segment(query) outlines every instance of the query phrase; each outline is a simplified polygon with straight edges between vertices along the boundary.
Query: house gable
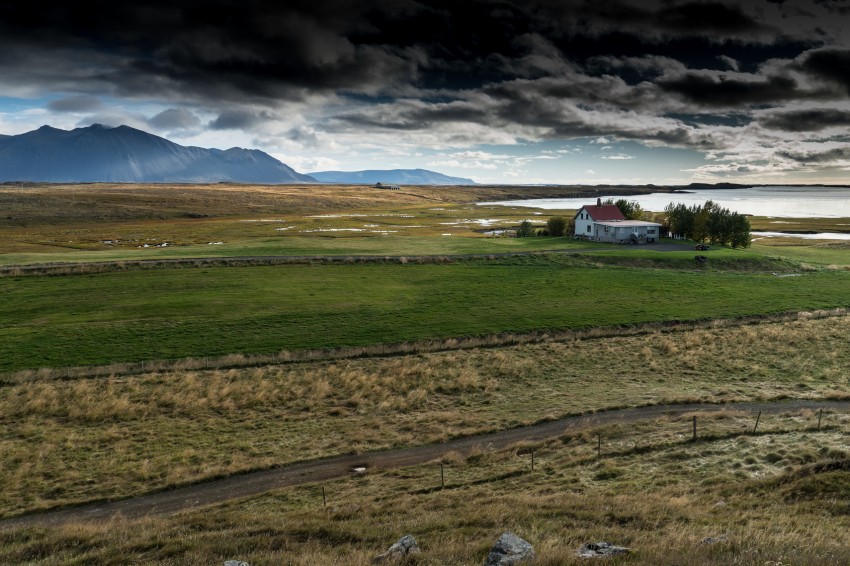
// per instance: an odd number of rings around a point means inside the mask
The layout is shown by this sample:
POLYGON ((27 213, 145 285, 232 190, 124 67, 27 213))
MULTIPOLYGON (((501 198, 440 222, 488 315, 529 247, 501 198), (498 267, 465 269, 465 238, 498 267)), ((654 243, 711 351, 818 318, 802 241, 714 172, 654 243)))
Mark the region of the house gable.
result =
POLYGON ((583 212, 589 216, 591 220, 598 222, 624 220, 626 220, 625 217, 617 206, 613 204, 604 204, 602 205, 586 205, 579 211, 579 215, 583 212))

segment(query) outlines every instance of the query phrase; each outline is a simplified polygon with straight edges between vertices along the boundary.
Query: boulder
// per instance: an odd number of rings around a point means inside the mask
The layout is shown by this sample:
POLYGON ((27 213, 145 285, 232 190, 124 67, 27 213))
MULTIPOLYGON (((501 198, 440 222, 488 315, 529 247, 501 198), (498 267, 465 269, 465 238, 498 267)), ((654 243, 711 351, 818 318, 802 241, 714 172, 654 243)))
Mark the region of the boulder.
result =
POLYGON ((496 543, 491 549, 484 563, 484 566, 513 566, 519 564, 524 561, 533 559, 535 555, 531 544, 514 534, 509 532, 504 532, 499 538, 496 543))
POLYGON ((411 555, 420 553, 420 549, 415 539, 412 535, 405 535, 392 545, 391 545, 387 551, 373 558, 372 563, 375 564, 388 563, 405 557, 411 555))
POLYGON ((624 547, 616 546, 606 542, 599 542, 595 543, 587 543, 583 545, 578 549, 577 554, 580 557, 585 558, 589 558, 611 556, 630 553, 631 549, 624 547))
POLYGON ((224 562, 224 566, 250 566, 250 564, 244 561, 238 560, 227 560, 224 562))

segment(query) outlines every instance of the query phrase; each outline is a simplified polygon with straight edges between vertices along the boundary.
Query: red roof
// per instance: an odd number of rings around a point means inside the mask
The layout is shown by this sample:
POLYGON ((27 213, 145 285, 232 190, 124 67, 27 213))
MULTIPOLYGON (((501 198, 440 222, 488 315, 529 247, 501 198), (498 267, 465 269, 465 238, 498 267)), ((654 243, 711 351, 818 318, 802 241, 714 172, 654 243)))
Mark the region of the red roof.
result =
POLYGON ((608 205, 587 205, 582 208, 590 215, 591 219, 597 222, 620 220, 625 220, 625 217, 616 205, 612 204, 608 205))

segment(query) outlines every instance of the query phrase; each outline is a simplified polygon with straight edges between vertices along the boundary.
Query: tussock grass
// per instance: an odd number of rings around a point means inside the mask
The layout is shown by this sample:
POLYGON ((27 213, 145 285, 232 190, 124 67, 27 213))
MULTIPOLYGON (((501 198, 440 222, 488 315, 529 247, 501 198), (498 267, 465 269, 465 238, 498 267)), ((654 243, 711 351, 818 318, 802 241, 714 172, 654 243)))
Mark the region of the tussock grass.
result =
POLYGON ((465 459, 449 456, 444 461, 446 484, 441 490, 437 464, 381 471, 324 483, 329 507, 323 507, 319 485, 306 485, 167 518, 112 522, 105 525, 73 524, 53 529, 32 528, 0 532, 0 547, 12 561, 45 564, 73 561, 100 563, 130 561, 157 564, 210 564, 237 557, 255 564, 287 563, 319 566, 346 563, 366 564, 403 534, 413 533, 424 552, 410 563, 478 565, 502 531, 511 530, 533 543, 540 565, 583 564, 574 551, 585 542, 604 540, 633 548, 633 553, 616 563, 699 566, 722 563, 748 565, 804 564, 827 565, 847 563, 850 557, 844 541, 847 508, 841 497, 849 484, 846 435, 850 427, 848 415, 830 415, 831 429, 812 430, 811 415, 796 413, 769 416, 764 433, 756 436, 746 433, 753 415, 719 413, 701 416, 709 438, 694 444, 675 436, 680 419, 645 422, 636 427, 590 429, 559 439, 535 444, 536 466, 531 472, 527 445, 500 452, 482 452, 465 459), (648 447, 595 456, 595 434, 604 434, 607 445, 648 447), (708 536, 721 539, 712 545, 703 542, 708 536))

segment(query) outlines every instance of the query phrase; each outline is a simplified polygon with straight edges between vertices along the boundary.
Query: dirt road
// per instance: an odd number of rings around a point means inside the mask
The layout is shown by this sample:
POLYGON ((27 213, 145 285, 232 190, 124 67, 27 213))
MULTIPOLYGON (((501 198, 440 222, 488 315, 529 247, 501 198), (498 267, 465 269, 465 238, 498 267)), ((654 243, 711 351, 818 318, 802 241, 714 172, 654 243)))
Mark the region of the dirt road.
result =
POLYGON ((539 441, 557 437, 569 431, 612 423, 626 423, 698 411, 735 411, 777 413, 806 409, 844 412, 850 410, 850 401, 786 400, 788 401, 734 403, 724 405, 700 404, 664 405, 612 410, 579 416, 574 416, 524 427, 456 439, 436 444, 362 454, 334 457, 233 476, 123 500, 82 505, 58 510, 31 514, 0 521, 0 528, 16 528, 28 526, 54 526, 77 521, 105 521, 115 517, 136 518, 170 514, 203 506, 263 493, 275 489, 307 483, 320 482, 352 474, 354 468, 381 469, 409 466, 426 463, 453 451, 468 455, 473 449, 492 451, 504 449, 519 441, 539 441))

